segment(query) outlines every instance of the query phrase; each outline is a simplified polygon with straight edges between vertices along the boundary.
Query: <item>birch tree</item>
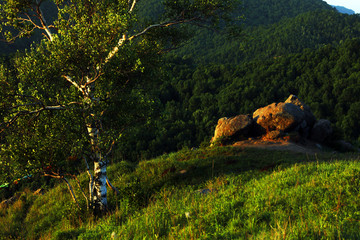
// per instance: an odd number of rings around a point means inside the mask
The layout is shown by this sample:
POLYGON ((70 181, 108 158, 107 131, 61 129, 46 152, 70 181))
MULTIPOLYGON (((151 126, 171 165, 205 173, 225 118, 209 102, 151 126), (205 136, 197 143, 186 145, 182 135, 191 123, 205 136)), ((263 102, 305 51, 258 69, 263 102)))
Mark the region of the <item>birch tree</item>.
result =
POLYGON ((1 166, 8 171, 41 171, 44 175, 62 179, 70 186, 65 173, 53 171, 50 163, 59 164, 59 157, 66 157, 64 153, 76 152, 76 159, 83 162, 90 177, 88 202, 91 208, 98 212, 104 212, 107 208, 107 183, 111 186, 106 171, 111 153, 120 136, 125 123, 129 120, 134 107, 146 103, 137 89, 144 81, 151 81, 152 76, 161 66, 161 54, 182 41, 179 33, 184 25, 207 26, 216 26, 224 20, 229 20, 229 12, 234 8, 235 0, 164 0, 164 13, 154 22, 142 21, 137 12, 142 0, 9 0, 0 2, 0 16, 2 35, 9 41, 28 36, 36 32, 42 32, 43 40, 12 60, 15 68, 11 70, 1 67, 1 137, 1 166))

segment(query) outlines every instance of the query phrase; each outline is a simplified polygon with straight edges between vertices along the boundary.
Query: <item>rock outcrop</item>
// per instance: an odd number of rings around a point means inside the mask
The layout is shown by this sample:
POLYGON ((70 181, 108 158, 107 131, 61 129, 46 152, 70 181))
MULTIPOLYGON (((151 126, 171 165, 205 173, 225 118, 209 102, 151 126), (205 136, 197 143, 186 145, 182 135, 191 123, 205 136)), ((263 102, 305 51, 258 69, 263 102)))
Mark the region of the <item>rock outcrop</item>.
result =
POLYGON ((315 123, 316 121, 316 119, 311 110, 310 107, 305 104, 300 100, 299 101, 298 97, 292 94, 291 94, 285 102, 285 103, 289 103, 293 104, 297 106, 304 112, 305 116, 304 120, 306 121, 307 126, 311 128, 315 123))
POLYGON ((216 142, 216 141, 220 139, 223 141, 230 141, 235 138, 240 139, 244 137, 246 138, 250 133, 253 125, 253 120, 251 116, 249 115, 238 115, 238 116, 230 118, 222 118, 218 120, 218 123, 216 127, 214 136, 211 141, 212 144, 216 142))
MULTIPOLYGON (((249 138, 258 138, 272 140, 280 140, 280 139, 292 141, 310 140, 319 143, 323 143, 331 139, 333 131, 330 121, 323 119, 317 121, 309 106, 305 105, 296 95, 290 95, 288 99, 284 102, 277 103, 273 103, 267 106, 257 109, 252 115, 241 115, 230 118, 220 118, 216 127, 214 136, 211 140, 211 145, 221 144, 219 145, 227 144, 248 139, 249 138)), ((350 149, 350 147, 346 145, 346 149, 350 149)))
POLYGON ((325 119, 319 119, 321 120, 317 121, 311 130, 311 133, 310 138, 315 141, 321 143, 325 141, 326 139, 330 137, 333 132, 330 121, 325 119))
POLYGON ((276 131, 276 130, 285 132, 294 129, 298 125, 305 119, 305 115, 303 111, 297 106, 293 104, 289 103, 274 103, 272 104, 257 110, 253 113, 253 118, 257 124, 264 128, 267 132, 276 131))

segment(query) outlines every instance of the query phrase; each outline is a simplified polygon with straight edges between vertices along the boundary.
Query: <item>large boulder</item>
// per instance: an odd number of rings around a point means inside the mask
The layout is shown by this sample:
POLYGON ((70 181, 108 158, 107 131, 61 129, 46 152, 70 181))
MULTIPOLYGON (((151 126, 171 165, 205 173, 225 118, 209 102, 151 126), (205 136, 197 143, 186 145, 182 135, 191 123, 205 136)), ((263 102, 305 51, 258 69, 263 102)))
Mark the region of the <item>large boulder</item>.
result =
POLYGON ((319 119, 314 125, 311 131, 311 133, 310 138, 315 141, 321 143, 323 142, 331 136, 333 132, 333 130, 331 126, 331 122, 329 120, 323 119, 319 119))
POLYGON ((337 150, 341 152, 358 152, 358 149, 357 149, 350 143, 343 140, 337 140, 332 143, 332 147, 333 147, 337 150))
MULTIPOLYGON (((305 116, 304 121, 305 119, 306 124, 306 128, 310 128, 309 129, 315 124, 316 120, 316 119, 311 110, 310 107, 305 104, 296 96, 292 94, 291 94, 285 102, 286 103, 291 103, 297 106, 304 112, 305 116)), ((303 125, 304 127, 304 122, 303 125)))
POLYGON ((248 137, 251 131, 253 124, 253 120, 251 116, 249 115, 238 115, 238 116, 230 118, 222 118, 218 120, 218 123, 215 130, 214 136, 211 140, 212 144, 218 141, 224 140, 241 140, 241 138, 245 138, 248 137))
POLYGON ((256 122, 259 125, 266 130, 267 133, 277 130, 277 131, 288 132, 292 130, 304 121, 305 117, 305 113, 301 110, 299 106, 289 103, 279 102, 281 103, 274 103, 262 108, 256 110, 253 114, 253 118, 256 122))

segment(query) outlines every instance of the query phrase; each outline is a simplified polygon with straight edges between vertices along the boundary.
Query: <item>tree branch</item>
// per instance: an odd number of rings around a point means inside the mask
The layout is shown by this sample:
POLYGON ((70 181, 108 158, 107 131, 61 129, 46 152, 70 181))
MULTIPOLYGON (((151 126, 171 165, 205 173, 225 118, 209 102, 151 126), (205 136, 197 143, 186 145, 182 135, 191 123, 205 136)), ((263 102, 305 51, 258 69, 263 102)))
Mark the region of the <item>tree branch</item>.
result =
POLYGON ((111 59, 112 59, 114 55, 118 52, 120 47, 123 45, 126 40, 126 34, 123 34, 122 38, 120 39, 119 40, 116 46, 111 50, 106 58, 105 57, 104 64, 105 64, 111 59))
MULTIPOLYGON (((90 179, 89 186, 90 201, 92 204, 93 200, 94 184, 94 179, 92 174, 91 174, 89 166, 85 156, 83 156, 83 158, 85 162, 87 170, 87 172, 89 176, 90 179)), ((89 208, 89 204, 87 207, 89 208)))
POLYGON ((108 157, 111 153, 113 149, 113 147, 115 144, 115 140, 114 140, 111 145, 109 150, 108 151, 105 156, 105 158, 109 158, 108 157))
POLYGON ((53 41, 53 38, 52 33, 48 25, 47 24, 46 20, 42 11, 40 7, 43 1, 41 0, 37 0, 36 3, 36 12, 41 23, 43 28, 47 34, 48 37, 50 41, 53 41))
POLYGON ((87 209, 89 209, 89 200, 84 191, 82 187, 81 186, 80 182, 76 175, 69 174, 65 174, 68 175, 74 178, 75 179, 77 184, 79 188, 82 193, 82 194, 86 200, 87 204, 87 209))
MULTIPOLYGON (((133 0, 131 6, 129 10, 129 13, 132 13, 137 3, 137 0, 133 0)), ((129 0, 129 5, 131 2, 131 0, 129 0)))
POLYGON ((72 79, 70 76, 63 75, 64 78, 73 85, 81 92, 84 94, 85 94, 84 89, 80 86, 74 81, 72 79))
POLYGON ((43 28, 36 24, 26 12, 25 15, 27 18, 28 19, 23 18, 19 18, 19 20, 26 21, 27 22, 31 22, 29 23, 33 24, 34 27, 39 29, 43 29, 43 28))
POLYGON ((120 193, 118 189, 112 185, 110 181, 106 175, 106 182, 109 187, 115 192, 115 195, 120 195, 120 193))
POLYGON ((11 125, 15 123, 19 117, 27 115, 35 115, 33 114, 39 115, 42 111, 46 111, 63 110, 67 109, 70 105, 74 105, 75 104, 80 105, 83 103, 75 102, 71 102, 66 105, 46 106, 45 107, 43 103, 24 104, 11 107, 11 109, 28 105, 29 106, 40 105, 44 106, 40 108, 32 111, 30 111, 24 110, 11 113, 16 115, 12 117, 7 122, 1 123, 0 122, 0 127, 3 126, 3 127, 4 128, 0 129, 0 133, 1 133, 11 126, 11 125))
POLYGON ((76 196, 71 185, 67 179, 63 176, 55 173, 53 171, 50 175, 49 173, 44 173, 44 176, 60 179, 64 180, 66 183, 72 197, 74 201, 80 209, 80 206, 76 198, 76 196))
POLYGON ((195 18, 179 20, 170 21, 158 24, 154 24, 149 26, 143 30, 143 31, 139 33, 134 35, 128 39, 129 41, 141 36, 145 34, 149 31, 154 28, 159 28, 168 27, 174 25, 182 24, 184 23, 188 23, 194 21, 198 19, 197 17, 193 17, 195 18))
POLYGON ((73 199, 79 208, 80 208, 80 206, 76 198, 76 196, 73 190, 71 185, 68 180, 64 177, 61 178, 66 182, 66 183, 71 194, 73 199))
MULTIPOLYGON (((105 59, 104 64, 105 64, 113 58, 115 54, 119 51, 119 49, 126 41, 130 41, 139 37, 145 34, 154 28, 159 28, 168 27, 174 25, 182 24, 184 23, 188 23, 196 20, 200 18, 197 17, 196 17, 189 19, 175 20, 164 22, 165 23, 154 24, 147 27, 142 31, 128 38, 126 34, 123 34, 122 38, 120 38, 116 46, 110 51, 108 55, 105 59)), ((96 69, 99 70, 100 66, 96 69)), ((134 1, 133 4, 137 2, 135 1, 134 1)))

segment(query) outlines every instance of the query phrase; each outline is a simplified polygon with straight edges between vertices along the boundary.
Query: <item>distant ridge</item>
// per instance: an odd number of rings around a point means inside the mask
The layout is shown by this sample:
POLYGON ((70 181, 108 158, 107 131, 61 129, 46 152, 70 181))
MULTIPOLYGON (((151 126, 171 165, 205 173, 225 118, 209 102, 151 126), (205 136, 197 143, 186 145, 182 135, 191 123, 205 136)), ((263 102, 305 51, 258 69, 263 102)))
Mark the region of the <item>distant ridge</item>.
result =
POLYGON ((337 11, 344 14, 348 14, 350 15, 355 14, 355 11, 352 10, 344 7, 342 6, 337 6, 331 5, 335 8, 336 8, 337 11))

